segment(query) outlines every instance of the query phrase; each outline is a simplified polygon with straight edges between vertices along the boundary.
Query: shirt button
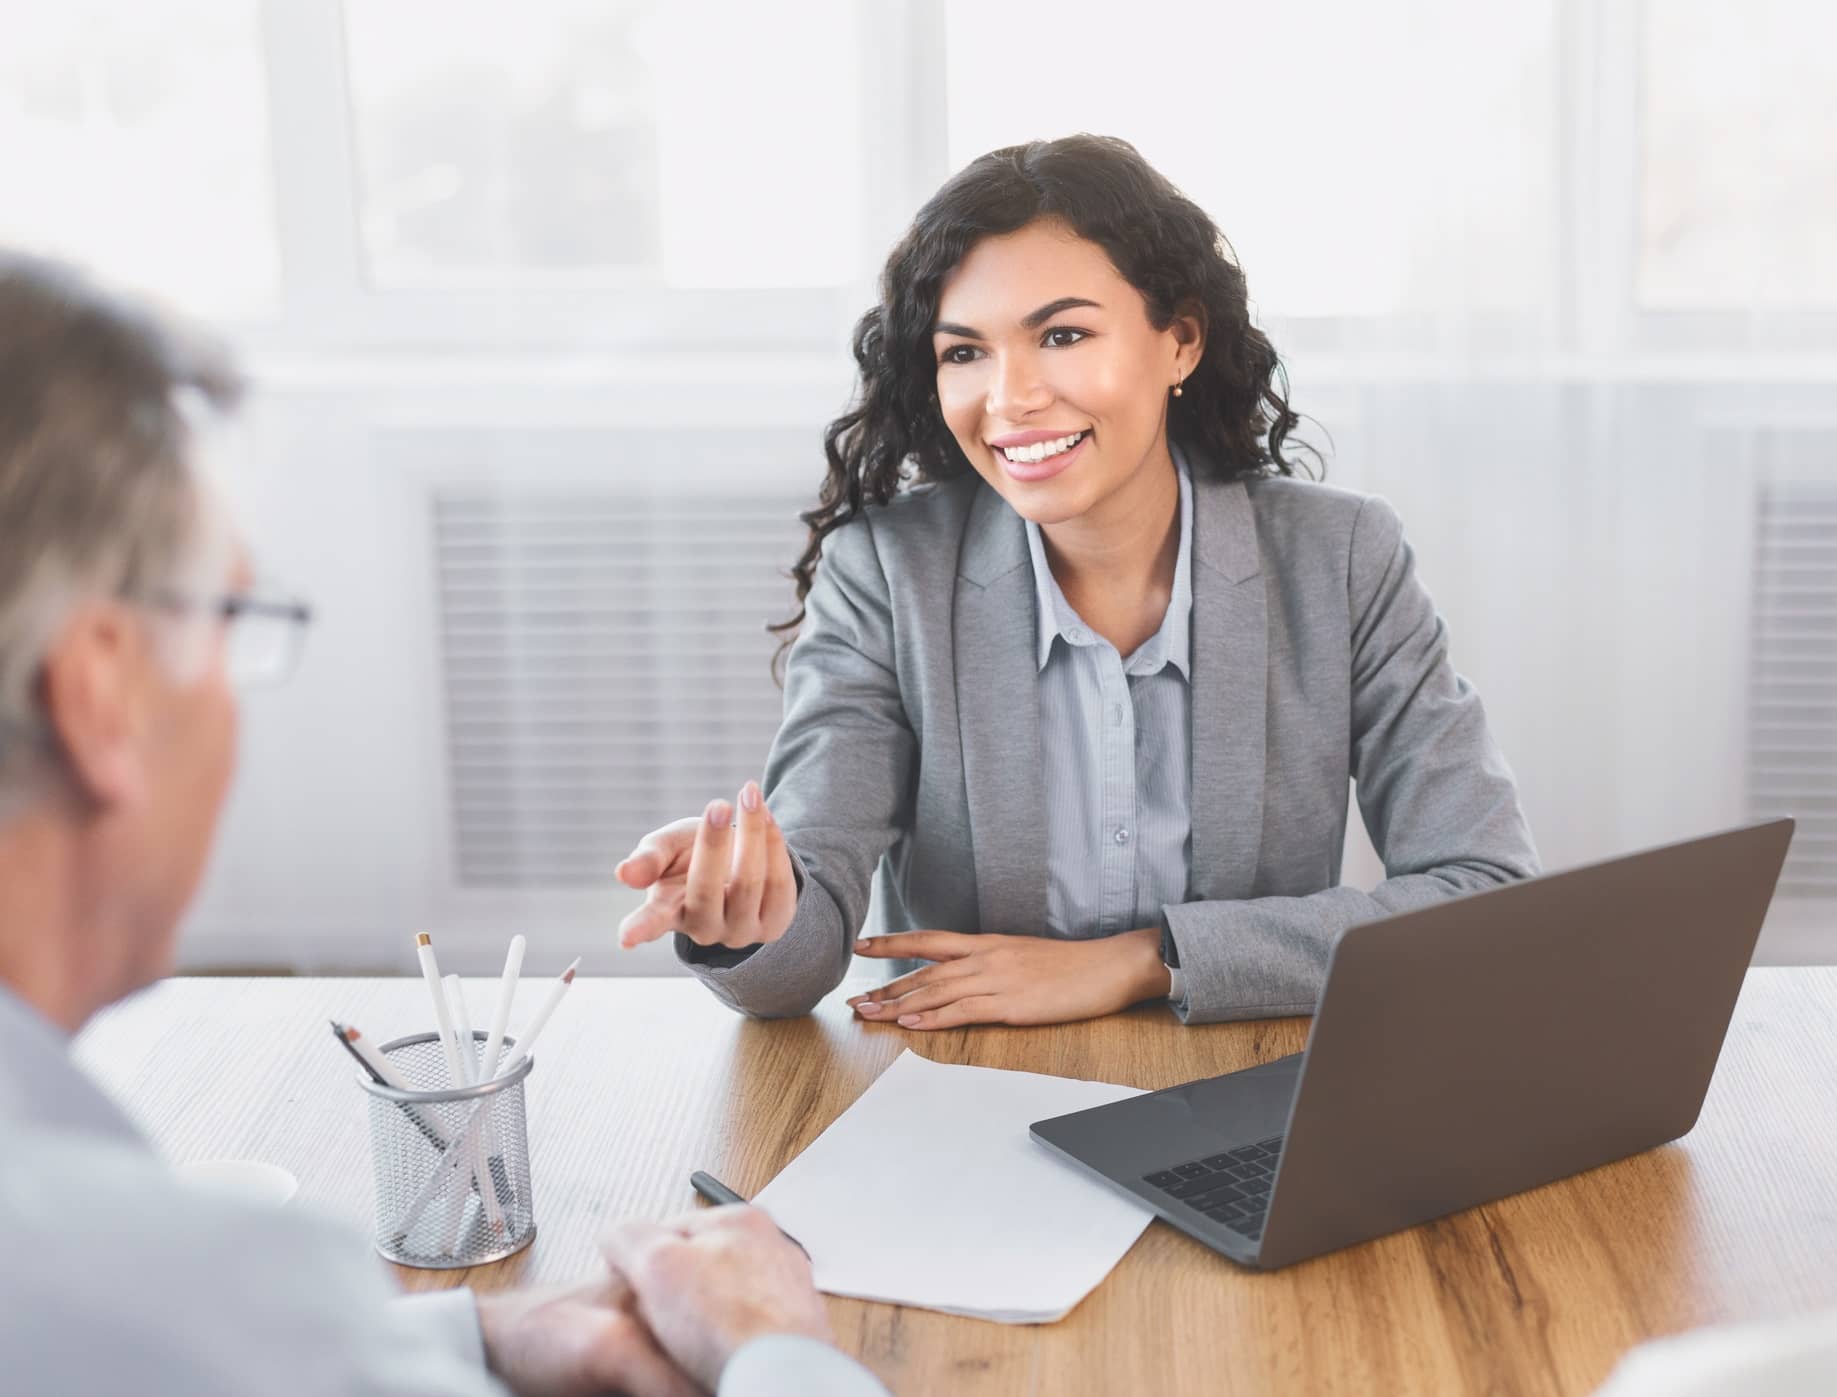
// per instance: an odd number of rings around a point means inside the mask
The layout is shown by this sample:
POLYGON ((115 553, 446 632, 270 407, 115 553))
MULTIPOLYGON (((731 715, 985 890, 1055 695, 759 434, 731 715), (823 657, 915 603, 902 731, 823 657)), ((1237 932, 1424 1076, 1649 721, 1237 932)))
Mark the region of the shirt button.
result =
POLYGON ((1087 640, 1087 633, 1081 628, 1074 627, 1068 633, 1068 637, 1073 643, 1082 644, 1087 640))
POLYGON ((1114 725, 1120 725, 1123 719, 1123 710, 1121 704, 1114 704, 1111 709, 1111 720, 1114 725))
POLYGON ((1125 844, 1129 841, 1130 835, 1129 830, 1125 828, 1119 828, 1115 831, 1114 840, 1119 845, 1125 844))

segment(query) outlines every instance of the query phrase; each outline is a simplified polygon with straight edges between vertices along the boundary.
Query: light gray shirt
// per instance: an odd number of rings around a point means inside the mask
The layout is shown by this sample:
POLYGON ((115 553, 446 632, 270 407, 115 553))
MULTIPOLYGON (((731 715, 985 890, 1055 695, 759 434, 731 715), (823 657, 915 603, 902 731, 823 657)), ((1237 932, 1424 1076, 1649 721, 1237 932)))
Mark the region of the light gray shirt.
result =
MULTIPOLYGON (((194 1190, 167 1168, 125 1116, 72 1062, 62 1032, 0 983, 0 1228, 8 1261, 0 1270, 0 1385, 10 1394, 134 1392, 280 1396, 501 1397, 505 1389, 486 1371, 474 1295, 464 1288, 410 1297, 396 1297, 361 1237, 302 1206, 262 1207, 194 1190)), ((752 1341, 732 1359, 719 1387, 724 1397, 804 1392, 846 1397, 885 1393, 871 1373, 814 1341, 773 1336, 752 1341)))
POLYGON ((1025 523, 1036 594, 1039 708, 1048 850, 1047 914, 1051 933, 1070 938, 1093 938, 1160 924, 1163 906, 1185 903, 1190 873, 1191 608, 1192 492, 1187 470, 1176 452, 1179 493, 1179 539, 1174 578, 1167 607, 1158 630, 1127 658, 1086 624, 1066 598, 1050 568, 1040 527, 1025 523))

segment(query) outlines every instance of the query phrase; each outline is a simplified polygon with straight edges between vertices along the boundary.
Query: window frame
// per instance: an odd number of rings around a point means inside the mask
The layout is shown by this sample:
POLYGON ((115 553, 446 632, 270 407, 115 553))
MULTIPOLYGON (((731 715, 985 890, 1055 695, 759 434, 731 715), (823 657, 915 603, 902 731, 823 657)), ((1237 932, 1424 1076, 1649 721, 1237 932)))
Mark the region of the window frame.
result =
MULTIPOLYGON (((718 290, 579 284, 380 289, 368 284, 358 224, 358 181, 341 0, 257 0, 268 84, 281 285, 279 313, 230 323, 239 340, 256 354, 629 354, 638 352, 833 355, 876 294, 870 273, 829 288, 718 290)), ((1554 305, 1530 316, 1499 313, 1459 318, 1457 331, 1425 314, 1272 317, 1268 324, 1279 345, 1318 364, 1443 366, 1457 378, 1488 362, 1567 378, 1588 372, 1722 375, 1765 363, 1766 371, 1828 379, 1837 347, 1837 311, 1648 310, 1637 302, 1643 6, 1640 0, 1556 0, 1556 82, 1554 305)), ((862 268, 876 270, 909 215, 948 174, 943 0, 860 0, 866 47, 860 61, 877 77, 866 89, 861 120, 878 136, 865 151, 862 268)))
MULTIPOLYGON (((279 313, 230 323, 239 340, 255 353, 422 352, 439 353, 833 350, 874 295, 871 277, 863 274, 832 287, 785 289, 693 289, 534 280, 495 287, 380 288, 370 282, 359 227, 359 171, 341 0, 258 0, 268 93, 281 276, 279 313)), ((925 84, 937 43, 930 0, 858 0, 865 43, 861 64, 887 80, 864 85, 863 124, 881 138, 864 148, 862 268, 876 268, 897 231, 878 210, 913 208, 942 176, 937 145, 928 139, 921 116, 935 99, 925 84)))

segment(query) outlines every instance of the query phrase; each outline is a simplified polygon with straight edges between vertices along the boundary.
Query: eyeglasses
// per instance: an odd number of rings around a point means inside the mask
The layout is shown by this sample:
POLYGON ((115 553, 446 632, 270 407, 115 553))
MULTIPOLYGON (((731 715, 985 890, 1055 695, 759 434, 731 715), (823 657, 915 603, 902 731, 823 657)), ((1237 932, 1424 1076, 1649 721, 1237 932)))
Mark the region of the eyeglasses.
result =
POLYGON ((201 615, 221 620, 226 628, 226 667, 231 682, 241 687, 272 686, 287 680, 297 665, 313 610, 303 599, 266 591, 227 594, 216 598, 190 597, 166 591, 135 598, 145 603, 179 613, 201 615))

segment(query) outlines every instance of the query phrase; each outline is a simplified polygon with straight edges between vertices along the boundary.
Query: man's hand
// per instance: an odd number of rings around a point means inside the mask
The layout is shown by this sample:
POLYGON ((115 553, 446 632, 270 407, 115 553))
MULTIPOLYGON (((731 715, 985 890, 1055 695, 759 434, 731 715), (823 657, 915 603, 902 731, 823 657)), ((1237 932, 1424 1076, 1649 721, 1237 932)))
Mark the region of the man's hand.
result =
POLYGON ((634 1221, 618 1224, 601 1236, 601 1247, 615 1276, 630 1285, 640 1317, 672 1360, 712 1392, 730 1357, 749 1340, 768 1334, 794 1334, 833 1343, 825 1306, 813 1284, 809 1260, 759 1209, 738 1205, 697 1211, 664 1224, 634 1221))
POLYGON ((698 1397, 703 1389, 664 1354, 635 1312, 630 1289, 614 1277, 588 1286, 545 1290, 525 1290, 478 1296, 477 1305, 488 1365, 519 1397, 580 1397, 612 1391, 635 1397, 698 1397))
POLYGON ((796 880, 782 833, 766 807, 757 784, 749 781, 735 803, 711 801, 701 817, 680 820, 649 833, 614 872, 629 888, 649 890, 645 903, 621 922, 620 942, 627 949, 679 929, 698 945, 736 948, 775 941, 787 931, 796 911, 796 880))
POLYGON ((983 1023, 1041 1025, 1095 1018, 1169 992, 1170 976, 1160 957, 1159 929, 1146 928, 1099 939, 1071 941, 1031 936, 920 931, 894 934, 857 941, 856 954, 875 958, 928 960, 935 963, 847 1001, 863 1019, 925 1030, 983 1023))

